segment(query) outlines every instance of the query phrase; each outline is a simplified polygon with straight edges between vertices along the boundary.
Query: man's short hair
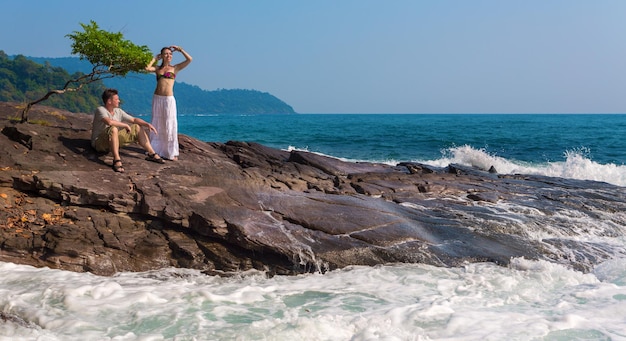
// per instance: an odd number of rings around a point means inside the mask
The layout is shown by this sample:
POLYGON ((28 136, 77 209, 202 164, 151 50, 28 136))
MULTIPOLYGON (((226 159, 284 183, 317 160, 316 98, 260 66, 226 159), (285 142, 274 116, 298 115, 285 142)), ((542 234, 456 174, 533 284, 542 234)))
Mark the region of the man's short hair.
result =
POLYGON ((115 95, 118 95, 118 90, 116 89, 108 88, 110 89, 105 89, 102 95, 102 99, 104 104, 106 104, 108 100, 109 99, 115 95))

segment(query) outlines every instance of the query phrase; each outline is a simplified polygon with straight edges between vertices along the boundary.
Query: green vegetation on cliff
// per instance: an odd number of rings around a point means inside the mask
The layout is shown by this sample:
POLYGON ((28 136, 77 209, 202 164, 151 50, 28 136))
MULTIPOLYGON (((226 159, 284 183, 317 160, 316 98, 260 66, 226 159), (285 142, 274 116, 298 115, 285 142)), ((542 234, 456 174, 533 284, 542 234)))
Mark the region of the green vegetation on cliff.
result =
MULTIPOLYGON (((276 97, 268 93, 255 90, 239 89, 220 89, 212 91, 203 90, 197 86, 178 81, 175 86, 175 94, 177 102, 178 114, 190 114, 291 114, 295 113, 292 107, 276 97)), ((151 102, 156 81, 153 74, 129 73, 125 78, 117 77, 103 80, 105 86, 118 89, 122 100, 122 107, 130 113, 137 115, 149 115, 151 111, 151 102)), ((72 72, 91 72, 91 66, 88 62, 74 57, 55 58, 27 57, 29 59, 39 63, 48 63, 72 72)))
MULTIPOLYGON (((56 58, 26 57, 21 55, 8 56, 0 49, 0 101, 28 102, 43 95, 51 89, 61 88, 67 79, 91 72, 91 63, 74 57, 56 58)), ((291 114, 295 113, 292 107, 269 93, 243 89, 221 89, 209 91, 179 81, 175 88, 178 110, 178 114, 291 114)), ((105 87, 117 88, 120 92, 125 110, 136 115, 150 115, 152 96, 155 84, 154 75, 146 74, 130 73, 125 77, 110 78, 89 84, 78 92, 50 97, 45 104, 73 112, 91 113, 101 102, 101 93, 105 87)))
MULTIPOLYGON (((4 52, 0 50, 0 101, 29 102, 46 94, 49 90, 62 88, 69 78, 77 78, 84 73, 75 71, 72 75, 63 68, 47 63, 40 64, 20 55, 10 59, 4 52)), ((62 96, 52 96, 47 100, 46 105, 74 112, 90 112, 101 103, 101 94, 105 86, 100 80, 84 86, 80 92, 67 93, 62 96)))

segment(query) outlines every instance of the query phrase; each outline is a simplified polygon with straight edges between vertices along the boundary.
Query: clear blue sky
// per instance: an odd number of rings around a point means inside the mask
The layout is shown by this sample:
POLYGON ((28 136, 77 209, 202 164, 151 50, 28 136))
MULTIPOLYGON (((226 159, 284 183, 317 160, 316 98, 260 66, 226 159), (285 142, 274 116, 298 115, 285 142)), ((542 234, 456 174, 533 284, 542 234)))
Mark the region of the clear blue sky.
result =
POLYGON ((207 90, 240 88, 270 92, 302 113, 626 113, 626 1, 620 0, 376 0, 327 0, 305 1, 283 0, 187 0, 179 1, 115 0, 95 1, 73 0, 0 0, 3 15, 0 24, 0 49, 9 54, 43 57, 71 57, 69 33, 82 30, 79 24, 94 20, 105 30, 119 32, 138 45, 147 45, 156 53, 163 45, 182 45, 195 60, 176 79, 207 90))

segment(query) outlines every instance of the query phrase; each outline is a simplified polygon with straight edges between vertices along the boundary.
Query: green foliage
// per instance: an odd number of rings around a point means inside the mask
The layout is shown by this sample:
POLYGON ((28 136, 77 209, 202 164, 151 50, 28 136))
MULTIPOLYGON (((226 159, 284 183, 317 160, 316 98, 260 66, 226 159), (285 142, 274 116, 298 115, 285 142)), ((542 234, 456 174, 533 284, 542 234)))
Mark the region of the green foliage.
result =
MULTIPOLYGON (((203 90, 196 86, 178 81, 175 87, 178 111, 180 115, 191 114, 291 114, 295 113, 292 107, 276 97, 268 93, 255 90, 233 89, 220 89, 212 91, 203 90)), ((49 105, 74 112, 92 112, 94 108, 101 104, 100 96, 105 87, 119 89, 123 109, 134 115, 147 116, 151 114, 151 102, 156 82, 153 75, 145 74, 129 73, 126 77, 119 77, 104 79, 89 85, 80 92, 66 94, 62 96, 54 96, 49 99, 49 105)), ((27 98, 22 90, 16 88, 15 79, 35 76, 19 74, 20 70, 14 68, 12 61, 0 50, 0 101, 13 101, 22 102, 27 98), (11 66, 7 68, 2 68, 3 62, 11 66)), ((66 71, 82 74, 91 70, 91 64, 84 60, 74 57, 50 58, 13 56, 14 60, 26 58, 41 70, 47 65, 55 65, 53 69, 63 71, 56 76, 58 84, 69 77, 66 71)), ((43 93, 47 85, 40 84, 38 90, 34 90, 39 94, 43 93)), ((43 71, 34 71, 38 74, 43 71)))
MULTIPOLYGON (((294 109, 289 105, 271 94, 255 90, 239 89, 220 89, 211 91, 202 89, 197 86, 181 82, 176 82, 175 91, 177 102, 178 113, 182 115, 189 114, 291 114, 295 113, 294 109)), ((119 90, 123 109, 134 115, 151 115, 151 103, 156 83, 155 76, 150 74, 131 72, 124 77, 118 77, 103 79, 104 85, 109 88, 115 88, 119 90)), ((49 63, 56 66, 62 67, 70 72, 79 71, 88 73, 91 69, 91 64, 84 60, 74 57, 49 58, 37 57, 27 57, 32 60, 42 64, 49 63)))
POLYGON ((85 32, 75 32, 67 35, 72 41, 72 54, 78 54, 81 59, 87 59, 93 66, 91 73, 78 75, 64 83, 62 87, 50 90, 38 99, 28 103, 22 113, 22 122, 26 122, 28 112, 32 105, 49 99, 52 95, 78 91, 86 85, 104 78, 109 78, 117 76, 124 76, 131 71, 141 72, 152 57, 147 46, 138 46, 129 41, 124 39, 122 33, 113 33, 102 30, 92 20, 90 24, 80 24, 85 32))
POLYGON ((90 24, 80 24, 85 32, 75 32, 67 35, 72 41, 72 54, 78 54, 81 59, 86 59, 94 66, 93 71, 94 76, 110 74, 111 76, 125 76, 129 71, 142 72, 153 56, 147 45, 139 46, 127 40, 123 39, 123 35, 119 32, 115 33, 101 30, 95 22, 91 20, 90 24))
MULTIPOLYGON (((29 98, 43 97, 51 88, 62 88, 67 80, 71 78, 80 78, 84 73, 78 72, 71 75, 63 68, 50 66, 50 63, 39 64, 21 55, 15 56, 12 60, 2 51, 0 51, 0 101, 24 102, 29 98)), ((86 85, 81 92, 74 92, 68 93, 63 96, 55 96, 48 99, 48 105, 73 112, 90 112, 101 103, 101 94, 105 86, 100 80, 86 85)))

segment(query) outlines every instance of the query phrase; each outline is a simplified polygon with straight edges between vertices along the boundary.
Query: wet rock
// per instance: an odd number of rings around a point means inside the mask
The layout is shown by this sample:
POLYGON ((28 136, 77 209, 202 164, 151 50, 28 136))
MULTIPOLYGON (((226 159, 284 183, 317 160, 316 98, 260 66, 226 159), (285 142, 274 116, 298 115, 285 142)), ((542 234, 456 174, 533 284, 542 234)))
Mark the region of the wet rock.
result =
MULTIPOLYGON (((0 124, 31 136, 32 148, 0 134, 0 261, 4 261, 108 275, 121 271, 143 271, 172 266, 199 269, 208 274, 225 274, 256 269, 271 274, 288 274, 335 269, 351 265, 372 265, 397 262, 418 262, 442 266, 457 266, 470 262, 492 261, 506 266, 513 256, 561 262, 583 270, 624 250, 616 246, 593 247, 562 236, 577 235, 577 227, 553 217, 558 212, 574 208, 580 215, 600 216, 626 210, 624 189, 602 183, 523 175, 504 175, 454 164, 442 169, 416 163, 401 163, 395 166, 371 163, 351 163, 302 151, 283 151, 248 142, 207 143, 180 134, 181 159, 160 165, 146 161, 143 150, 133 145, 120 151, 126 173, 113 173, 111 156, 97 153, 89 145, 91 117, 42 106, 31 108, 30 119, 41 124, 19 124, 8 120, 20 113, 16 103, 0 103, 0 124), (500 204, 517 206, 522 218, 512 219, 501 212, 500 204), (566 257, 567 250, 581 246, 574 257, 566 257), (530 237, 541 234, 548 236, 544 240, 530 237)), ((623 236, 622 222, 617 220, 602 233, 615 237, 623 236)))

